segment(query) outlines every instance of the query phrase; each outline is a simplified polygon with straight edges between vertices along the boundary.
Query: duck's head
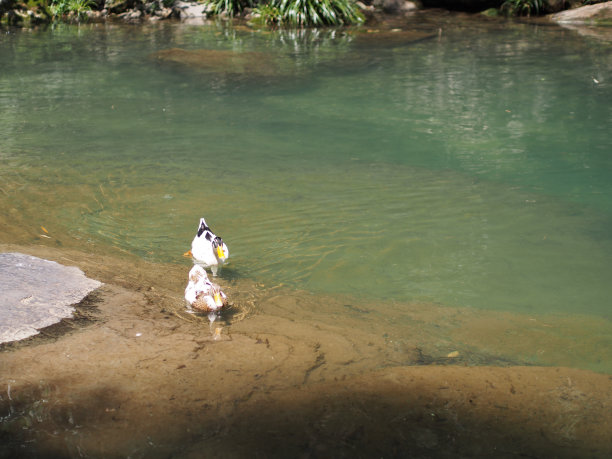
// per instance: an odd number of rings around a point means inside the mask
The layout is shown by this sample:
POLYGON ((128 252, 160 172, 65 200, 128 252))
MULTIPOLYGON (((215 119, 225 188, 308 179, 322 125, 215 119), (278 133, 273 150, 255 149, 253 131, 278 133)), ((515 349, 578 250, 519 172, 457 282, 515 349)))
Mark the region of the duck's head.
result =
POLYGON ((220 308, 226 305, 227 301, 226 296, 222 291, 220 287, 216 284, 212 284, 211 294, 214 301, 216 308, 220 308))
POLYGON ((219 260, 224 261, 227 257, 227 253, 226 247, 221 237, 216 236, 213 240, 212 242, 213 250, 215 254, 215 255, 219 260))
POLYGON ((198 237, 202 236, 202 234, 206 231, 210 231, 210 229, 206 223, 205 219, 201 217, 200 222, 197 234, 198 237))
POLYGON ((222 299, 220 291, 216 291, 213 293, 213 297, 214 301, 216 307, 219 308, 223 307, 224 304, 222 299))

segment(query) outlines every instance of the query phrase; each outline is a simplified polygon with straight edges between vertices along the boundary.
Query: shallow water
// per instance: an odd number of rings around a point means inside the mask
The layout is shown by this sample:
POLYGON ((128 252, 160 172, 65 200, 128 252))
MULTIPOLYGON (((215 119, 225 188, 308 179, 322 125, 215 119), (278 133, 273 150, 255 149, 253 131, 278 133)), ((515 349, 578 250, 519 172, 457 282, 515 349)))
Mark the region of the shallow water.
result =
MULTIPOLYGON (((466 307, 520 314, 579 314, 590 319, 610 320, 612 285, 612 156, 612 46, 555 27, 430 17, 402 25, 411 32, 376 30, 269 32, 233 27, 160 24, 141 26, 104 25, 64 26, 30 31, 6 30, 0 38, 0 205, 3 242, 53 244, 100 252, 124 252, 157 263, 187 264, 182 255, 188 248, 201 215, 229 245, 232 261, 222 274, 225 279, 246 279, 323 294, 358 296, 364 303, 425 301, 445 307, 466 307), (205 66, 182 65, 158 58, 157 52, 170 49, 234 51, 247 58, 205 66)), ((612 372, 604 361, 585 361, 583 353, 566 365, 612 372)), ((402 312, 395 309, 386 320, 401 322, 402 312)), ((569 340, 588 332, 587 328, 570 335, 569 340)))

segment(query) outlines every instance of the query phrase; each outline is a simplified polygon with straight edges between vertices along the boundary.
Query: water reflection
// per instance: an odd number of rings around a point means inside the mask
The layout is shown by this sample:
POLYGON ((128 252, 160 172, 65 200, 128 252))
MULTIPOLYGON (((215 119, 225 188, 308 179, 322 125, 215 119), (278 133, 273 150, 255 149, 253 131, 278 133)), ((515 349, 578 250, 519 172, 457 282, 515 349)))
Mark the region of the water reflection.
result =
POLYGON ((12 110, 0 128, 11 136, 11 156, 18 154, 18 163, 7 163, 4 207, 17 210, 27 227, 44 208, 45 219, 75 241, 109 245, 152 260, 171 261, 186 251, 194 214, 218 212, 215 218, 238 248, 235 270, 245 276, 321 291, 352 293, 375 280, 384 298, 422 299, 488 308, 571 310, 587 307, 608 315, 606 274, 610 240, 605 236, 611 210, 607 130, 612 120, 609 85, 592 85, 593 69, 609 69, 610 49, 574 39, 570 47, 560 29, 490 22, 468 34, 466 26, 436 17, 388 30, 263 31, 244 27, 149 25, 132 34, 130 26, 100 25, 8 34, 1 93, 12 110), (209 66, 204 75, 193 69, 161 65, 149 56, 174 50, 209 66), (225 62, 252 55, 252 60, 234 62, 235 71, 228 72, 225 62), (14 98, 24 84, 30 89, 24 97, 14 98), (217 66, 210 67, 210 56, 223 56, 217 66), (19 54, 19 67, 7 61, 19 54))

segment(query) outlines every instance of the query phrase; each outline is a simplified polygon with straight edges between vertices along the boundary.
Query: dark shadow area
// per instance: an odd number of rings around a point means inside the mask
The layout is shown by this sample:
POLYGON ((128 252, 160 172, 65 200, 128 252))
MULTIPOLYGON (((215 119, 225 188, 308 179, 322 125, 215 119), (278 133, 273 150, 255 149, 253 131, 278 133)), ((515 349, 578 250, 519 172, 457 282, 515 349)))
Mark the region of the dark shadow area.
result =
POLYGON ((78 445, 80 441, 80 433, 86 431, 95 431, 105 416, 114 422, 119 419, 113 414, 120 409, 122 401, 117 390, 103 385, 74 393, 66 393, 65 388, 71 385, 71 381, 58 381, 50 382, 40 381, 38 384, 34 383, 11 390, 11 384, 0 399, 0 458, 26 458, 83 457, 84 452, 78 445))
POLYGON ((65 395, 62 390, 67 381, 19 388, 19 396, 0 400, 0 457, 332 457, 414 457, 418 458, 505 457, 608 457, 612 452, 612 441, 606 433, 606 423, 610 421, 607 375, 599 377, 597 388, 588 393, 581 392, 586 380, 544 369, 487 369, 483 372, 450 368, 433 373, 424 369, 395 368, 350 379, 272 391, 255 388, 249 393, 220 401, 193 393, 193 399, 176 397, 173 411, 166 411, 151 398, 151 403, 140 405, 132 403, 127 393, 118 388, 103 386, 65 395), (581 410, 567 410, 568 402, 581 410))

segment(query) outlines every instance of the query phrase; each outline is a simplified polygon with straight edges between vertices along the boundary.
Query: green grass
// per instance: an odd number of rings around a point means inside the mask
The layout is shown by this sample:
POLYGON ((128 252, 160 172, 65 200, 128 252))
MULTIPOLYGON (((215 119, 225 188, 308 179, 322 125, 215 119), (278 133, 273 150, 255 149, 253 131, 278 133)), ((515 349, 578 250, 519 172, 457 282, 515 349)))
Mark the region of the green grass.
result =
POLYGON ((255 11, 260 15, 260 22, 270 25, 282 25, 303 27, 308 26, 318 26, 349 25, 363 22, 364 18, 361 12, 356 5, 353 0, 271 0, 270 3, 260 5, 255 11))
POLYGON ((52 0, 49 8, 54 19, 71 20, 75 20, 79 22, 87 18, 86 13, 91 10, 92 5, 94 4, 93 0, 52 0))
POLYGON ((226 14, 231 17, 240 12, 247 7, 252 7, 255 3, 251 0, 213 0, 210 2, 212 5, 212 12, 217 15, 226 14))

